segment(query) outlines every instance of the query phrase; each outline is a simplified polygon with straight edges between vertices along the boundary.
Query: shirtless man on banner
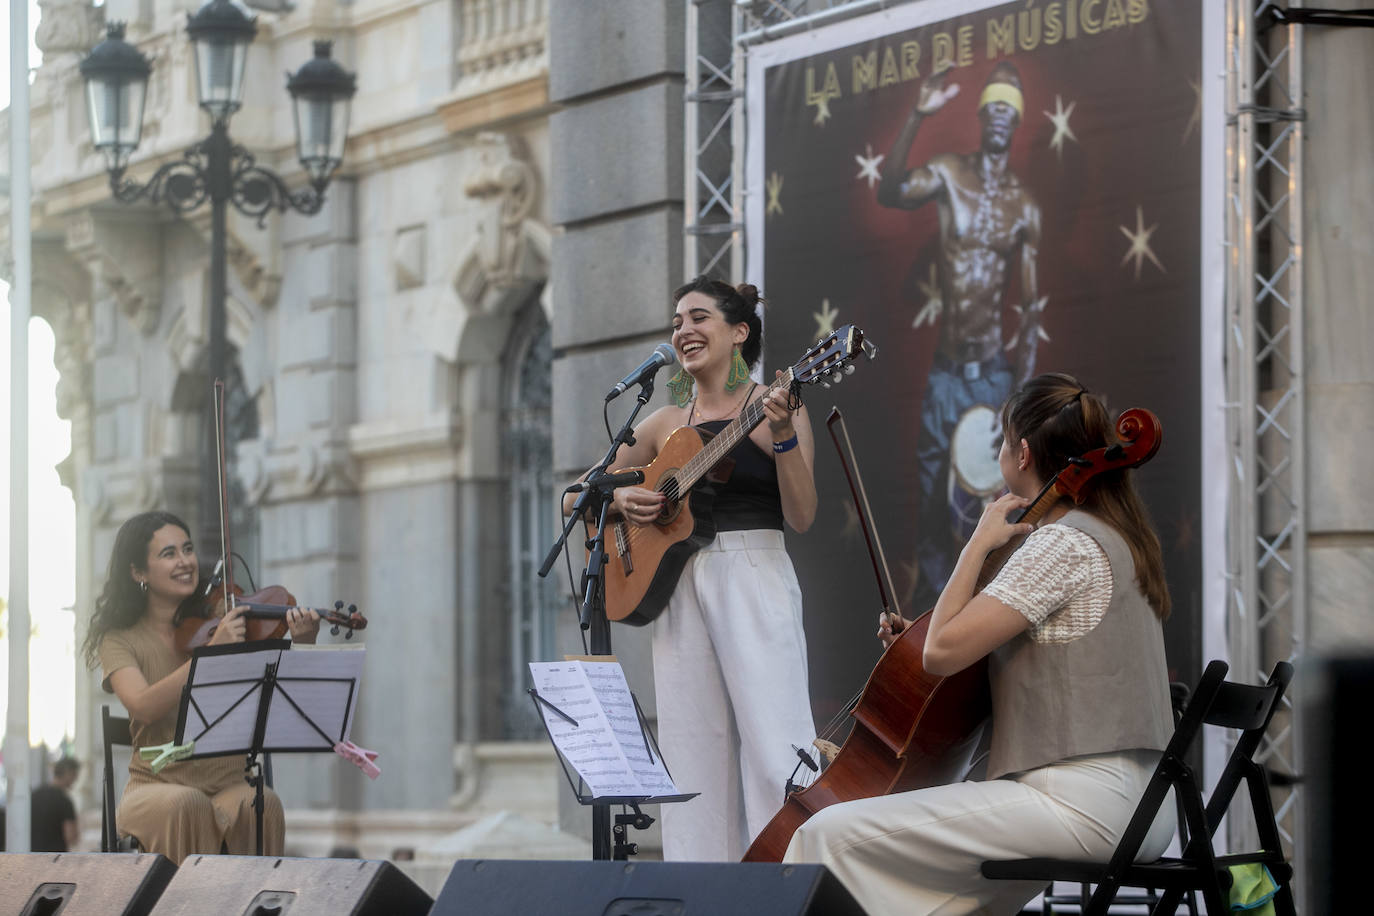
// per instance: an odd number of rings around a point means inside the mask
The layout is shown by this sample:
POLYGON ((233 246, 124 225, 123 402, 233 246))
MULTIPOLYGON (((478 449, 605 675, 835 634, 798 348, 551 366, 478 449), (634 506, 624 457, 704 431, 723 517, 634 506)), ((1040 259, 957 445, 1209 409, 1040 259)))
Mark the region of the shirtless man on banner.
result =
POLYGON ((906 163, 919 127, 959 92, 958 84, 945 85, 946 71, 930 76, 920 87, 917 102, 883 164, 877 194, 880 205, 914 210, 934 200, 939 214, 939 241, 936 268, 940 292, 940 303, 928 303, 915 324, 938 323, 938 339, 921 411, 917 453, 920 494, 917 553, 920 570, 916 600, 922 607, 932 604, 949 576, 958 547, 982 513, 982 500, 998 491, 995 410, 1017 385, 1033 375, 1044 299, 1038 298, 1036 264, 1041 228, 1040 207, 1009 167, 1010 146, 1024 109, 1019 73, 1013 65, 1003 61, 992 69, 979 100, 980 148, 967 154, 942 153, 909 170, 906 163), (1011 270, 1020 263, 1020 326, 1011 341, 1003 343, 1003 307, 1011 270), (975 443, 971 460, 955 459, 951 476, 952 451, 967 451, 967 432, 975 443))

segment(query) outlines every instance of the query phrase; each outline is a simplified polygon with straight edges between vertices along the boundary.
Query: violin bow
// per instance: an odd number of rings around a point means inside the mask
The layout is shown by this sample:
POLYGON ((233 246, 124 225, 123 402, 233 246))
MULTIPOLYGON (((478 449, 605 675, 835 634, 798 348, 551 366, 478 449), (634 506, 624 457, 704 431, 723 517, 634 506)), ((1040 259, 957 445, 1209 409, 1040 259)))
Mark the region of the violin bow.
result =
POLYGON ((895 589, 879 536, 870 523, 872 512, 844 419, 838 407, 833 407, 826 422, 839 456, 841 466, 846 476, 873 567, 880 599, 885 612, 901 620, 895 589), (836 433, 837 425, 843 437, 843 447, 836 433))
POLYGON ((229 526, 225 407, 226 396, 225 385, 222 379, 215 379, 214 384, 214 415, 217 452, 217 474, 219 494, 220 529, 224 583, 223 592, 223 612, 226 616, 233 604, 233 555, 231 551, 229 526))

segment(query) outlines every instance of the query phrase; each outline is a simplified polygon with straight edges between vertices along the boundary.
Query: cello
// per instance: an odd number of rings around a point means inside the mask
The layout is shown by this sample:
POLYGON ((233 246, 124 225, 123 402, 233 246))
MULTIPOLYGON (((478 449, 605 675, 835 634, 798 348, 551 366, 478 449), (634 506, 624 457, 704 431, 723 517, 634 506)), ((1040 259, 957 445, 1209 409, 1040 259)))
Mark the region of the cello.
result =
POLYGON ((297 605, 295 597, 283 586, 272 585, 246 596, 233 581, 233 557, 229 541, 227 468, 224 431, 225 389, 223 381, 218 379, 214 383, 217 462, 222 556, 219 566, 198 601, 178 612, 174 640, 179 651, 188 656, 194 649, 208 644, 224 615, 237 608, 245 621, 245 642, 281 638, 287 633, 287 613, 293 609, 314 611, 323 623, 328 622, 334 635, 346 628, 345 639, 351 639, 353 632, 367 627, 367 621, 354 605, 345 606, 343 601, 336 601, 332 609, 308 608, 297 605))
MULTIPOLYGON (((881 656, 850 713, 854 725, 846 741, 824 772, 805 788, 789 793, 782 807, 747 850, 742 861, 781 862, 795 831, 815 813, 832 804, 946 784, 958 780, 966 771, 979 742, 990 708, 986 658, 949 677, 934 676, 923 669, 923 650, 932 612, 928 611, 903 629, 881 656)), ((1094 478, 1103 472, 1140 466, 1155 455, 1163 433, 1156 415, 1142 408, 1131 408, 1119 416, 1115 429, 1120 441, 1072 459, 1042 489, 1014 522, 1036 523, 1064 498, 1081 505, 1094 478)), ((988 555, 978 578, 978 591, 991 580, 1025 539, 1021 536, 988 555)))

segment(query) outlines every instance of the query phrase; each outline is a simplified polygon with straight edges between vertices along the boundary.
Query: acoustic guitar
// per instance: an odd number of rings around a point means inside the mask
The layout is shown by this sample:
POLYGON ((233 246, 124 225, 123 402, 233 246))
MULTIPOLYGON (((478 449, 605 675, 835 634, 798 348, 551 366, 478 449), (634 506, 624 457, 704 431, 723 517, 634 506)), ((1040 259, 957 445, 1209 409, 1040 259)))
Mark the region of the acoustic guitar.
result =
POLYGON ((848 324, 823 338, 740 412, 740 416, 715 435, 695 427, 682 427, 674 431, 652 463, 643 468, 645 487, 665 494, 664 508, 653 525, 638 527, 622 521, 611 523, 606 540, 609 557, 605 570, 605 601, 607 618, 638 626, 647 625, 662 612, 690 555, 713 540, 716 532, 709 507, 713 496, 708 473, 764 419, 763 397, 776 388, 790 389, 794 385, 827 383, 853 371, 852 360, 861 352, 876 353, 876 348, 865 341, 862 330, 848 324))

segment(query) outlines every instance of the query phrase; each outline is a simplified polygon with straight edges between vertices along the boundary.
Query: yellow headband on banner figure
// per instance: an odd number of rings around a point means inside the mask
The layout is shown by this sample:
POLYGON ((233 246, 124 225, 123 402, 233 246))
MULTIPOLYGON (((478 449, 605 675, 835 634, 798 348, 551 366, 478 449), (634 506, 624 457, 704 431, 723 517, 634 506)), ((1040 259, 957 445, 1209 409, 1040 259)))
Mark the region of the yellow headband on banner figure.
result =
POLYGON ((999 81, 990 83, 985 87, 980 98, 978 106, 979 110, 993 102, 1003 102, 1014 108, 1019 116, 1023 116, 1023 97, 1021 91, 1015 86, 1009 83, 999 81))

